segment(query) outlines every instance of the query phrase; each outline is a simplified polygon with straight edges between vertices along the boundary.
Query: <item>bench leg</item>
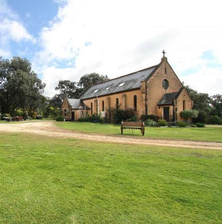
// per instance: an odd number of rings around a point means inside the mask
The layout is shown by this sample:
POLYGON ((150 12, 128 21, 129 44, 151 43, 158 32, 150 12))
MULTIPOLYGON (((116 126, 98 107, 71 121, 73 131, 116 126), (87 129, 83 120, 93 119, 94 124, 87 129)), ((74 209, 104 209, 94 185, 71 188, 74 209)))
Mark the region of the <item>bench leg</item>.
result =
POLYGON ((142 134, 144 137, 145 131, 144 127, 141 131, 142 131, 142 134))

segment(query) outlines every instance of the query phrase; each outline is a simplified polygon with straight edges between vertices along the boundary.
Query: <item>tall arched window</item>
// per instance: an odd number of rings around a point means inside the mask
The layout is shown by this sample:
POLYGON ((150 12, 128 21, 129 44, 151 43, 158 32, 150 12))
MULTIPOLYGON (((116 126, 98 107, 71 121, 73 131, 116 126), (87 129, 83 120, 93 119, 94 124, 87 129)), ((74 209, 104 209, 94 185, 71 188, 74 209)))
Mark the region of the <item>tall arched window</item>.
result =
POLYGON ((183 110, 186 110, 186 102, 187 101, 183 100, 183 110))
POLYGON ((119 107, 119 100, 120 99, 116 98, 116 109, 120 108, 119 107))
POLYGON ((104 105, 104 101, 102 101, 102 111, 106 110, 105 109, 104 105))
POLYGON ((137 97, 138 96, 134 95, 133 99, 134 105, 133 103, 134 107, 134 111, 137 111, 137 97))
POLYGON ((93 103, 91 101, 91 114, 93 114, 93 103))

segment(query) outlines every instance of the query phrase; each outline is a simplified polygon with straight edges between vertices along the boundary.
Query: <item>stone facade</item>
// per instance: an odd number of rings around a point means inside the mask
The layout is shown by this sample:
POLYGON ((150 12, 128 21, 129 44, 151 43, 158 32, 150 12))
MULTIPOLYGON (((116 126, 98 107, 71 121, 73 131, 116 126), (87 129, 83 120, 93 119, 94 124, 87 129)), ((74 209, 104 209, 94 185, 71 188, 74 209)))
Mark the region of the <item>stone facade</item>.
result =
POLYGON ((89 108, 82 104, 80 100, 76 99, 75 101, 75 98, 73 103, 73 99, 69 99, 65 97, 63 101, 63 103, 61 109, 66 120, 74 121, 78 121, 78 119, 82 117, 86 117, 88 114, 89 108))
POLYGON ((103 96, 91 99, 85 100, 84 99, 84 104, 90 108, 89 114, 99 114, 103 117, 107 117, 108 116, 108 112, 113 108, 117 108, 117 107, 124 110, 130 108, 134 110, 135 114, 135 116, 140 117, 144 112, 145 111, 141 110, 143 102, 142 97, 141 91, 139 90, 134 90, 130 91, 103 96), (135 99, 137 101, 137 105, 135 109, 134 105, 135 99))
MULTIPOLYGON (((140 119, 142 115, 146 114, 151 115, 155 115, 168 121, 182 120, 179 114, 182 110, 192 109, 192 102, 188 93, 168 62, 166 57, 164 55, 159 64, 155 66, 111 80, 107 82, 93 86, 82 95, 81 100, 84 105, 89 109, 85 110, 77 110, 80 108, 76 108, 75 117, 74 121, 83 116, 95 114, 100 114, 101 117, 109 117, 109 111, 113 108, 119 108, 124 110, 129 108, 133 110, 136 116, 140 119), (109 91, 106 95, 105 89, 107 89, 112 88, 112 91, 109 91), (136 85, 132 82, 137 82, 136 81, 140 83, 136 85)), ((64 102, 62 108, 63 114, 67 108, 68 104, 64 102)))

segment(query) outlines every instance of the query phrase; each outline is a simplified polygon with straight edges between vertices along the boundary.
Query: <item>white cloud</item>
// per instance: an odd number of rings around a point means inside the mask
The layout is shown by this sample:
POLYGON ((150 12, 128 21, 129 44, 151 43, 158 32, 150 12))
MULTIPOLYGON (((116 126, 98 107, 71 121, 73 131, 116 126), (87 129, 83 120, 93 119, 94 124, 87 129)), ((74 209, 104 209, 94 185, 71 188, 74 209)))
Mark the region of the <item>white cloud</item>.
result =
POLYGON ((11 20, 7 19, 4 19, 0 24, 0 32, 3 40, 7 41, 11 40, 19 42, 23 40, 28 40, 34 42, 35 42, 35 40, 27 31, 22 24, 16 21, 11 20))
POLYGON ((52 96, 56 94, 55 88, 58 84, 59 80, 68 80, 75 81, 73 78, 74 68, 59 69, 52 66, 50 67, 44 68, 42 72, 44 73, 42 80, 45 83, 47 83, 47 86, 45 94, 47 96, 52 96))
POLYGON ((5 0, 0 0, 0 52, 2 56, 7 57, 11 56, 12 54, 10 51, 10 45, 12 41, 18 42, 25 41, 30 41, 35 44, 35 38, 30 34, 29 33, 19 19, 19 16, 10 8, 5 0))
POLYGON ((4 58, 10 58, 11 56, 11 52, 6 50, 4 50, 0 48, 0 56, 2 56, 4 58))
POLYGON ((13 19, 18 19, 18 17, 16 13, 12 11, 10 7, 8 5, 6 0, 0 0, 0 18, 4 16, 8 16, 6 17, 13 19))
POLYGON ((185 85, 189 85, 192 89, 197 90, 202 93, 207 93, 211 96, 217 94, 222 94, 221 87, 222 89, 222 70, 217 69, 213 68, 203 68, 194 74, 192 74, 192 73, 187 76, 181 78, 185 83, 185 85))
POLYGON ((65 4, 60 5, 58 13, 49 26, 42 29, 40 36, 42 51, 36 55, 36 66, 43 66, 50 69, 44 71, 43 76, 45 81, 47 80, 46 94, 53 95, 54 84, 58 84, 59 78, 68 77, 74 81, 78 81, 81 76, 87 73, 94 72, 107 75, 111 78, 151 66, 160 62, 161 52, 165 48, 169 61, 179 77, 192 87, 190 83, 194 82, 201 77, 202 82, 194 86, 197 91, 213 92, 212 90, 217 91, 222 94, 221 82, 214 83, 217 80, 221 80, 222 69, 218 67, 213 69, 207 67, 204 62, 200 58, 204 51, 211 50, 217 59, 218 63, 222 63, 221 41, 222 35, 222 26, 220 16, 220 0, 207 1, 193 0, 182 1, 174 0, 165 1, 161 0, 152 1, 144 0, 114 0, 110 1, 98 0, 67 0, 65 4), (73 66, 70 70, 62 68, 71 62, 73 66), (192 71, 185 77, 179 75, 188 70, 192 71), (212 85, 218 86, 218 88, 211 88, 212 85), (210 79, 206 74, 212 74, 210 79), (72 73, 67 74, 71 69, 72 73), (192 72, 193 68, 197 72, 192 72), (204 66, 203 70, 200 66, 204 66))

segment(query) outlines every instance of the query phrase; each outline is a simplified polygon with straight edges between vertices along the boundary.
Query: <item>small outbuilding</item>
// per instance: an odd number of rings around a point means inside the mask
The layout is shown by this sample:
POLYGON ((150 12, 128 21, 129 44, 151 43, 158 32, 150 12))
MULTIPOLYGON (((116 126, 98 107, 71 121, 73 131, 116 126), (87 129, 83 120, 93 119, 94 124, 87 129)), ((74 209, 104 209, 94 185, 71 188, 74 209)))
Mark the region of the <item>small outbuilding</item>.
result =
POLYGON ((65 97, 63 101, 62 108, 63 114, 66 120, 71 121, 75 121, 82 117, 86 117, 88 115, 88 111, 91 110, 79 99, 72 99, 65 97))

